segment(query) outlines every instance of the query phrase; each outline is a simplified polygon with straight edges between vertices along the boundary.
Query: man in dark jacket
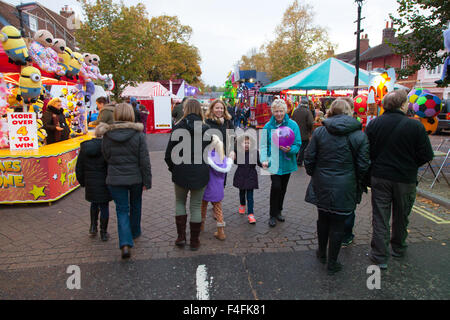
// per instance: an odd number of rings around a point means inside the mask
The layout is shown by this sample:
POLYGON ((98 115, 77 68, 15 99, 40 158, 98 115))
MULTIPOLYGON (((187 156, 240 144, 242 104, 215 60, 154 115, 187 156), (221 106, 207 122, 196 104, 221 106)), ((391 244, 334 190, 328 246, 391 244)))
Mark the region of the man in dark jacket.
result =
POLYGON ((308 108, 308 105, 302 103, 294 112, 292 118, 298 125, 300 130, 302 141, 301 147, 297 158, 297 162, 299 166, 303 166, 304 151, 308 145, 312 131, 314 120, 313 116, 311 112, 308 108))
POLYGON ((383 100, 384 114, 368 124, 366 131, 370 145, 370 157, 372 162, 371 175, 373 218, 373 232, 369 256, 371 260, 383 269, 387 268, 387 263, 389 256, 389 241, 392 247, 392 256, 401 257, 405 254, 407 246, 405 242, 407 235, 408 218, 415 200, 418 168, 433 159, 433 152, 429 138, 422 124, 418 120, 410 119, 406 116, 407 106, 407 95, 405 91, 399 90, 387 94, 383 100), (390 220, 392 210, 392 235, 390 239, 390 220))

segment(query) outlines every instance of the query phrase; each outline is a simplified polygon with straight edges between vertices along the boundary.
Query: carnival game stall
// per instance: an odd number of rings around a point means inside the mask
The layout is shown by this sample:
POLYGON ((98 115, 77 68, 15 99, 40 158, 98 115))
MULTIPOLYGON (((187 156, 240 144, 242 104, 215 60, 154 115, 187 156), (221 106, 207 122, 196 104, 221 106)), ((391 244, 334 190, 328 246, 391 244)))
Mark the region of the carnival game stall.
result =
POLYGON ((60 39, 55 39, 47 30, 38 30, 31 42, 21 38, 19 30, 12 26, 5 26, 0 33, 0 116, 0 204, 52 202, 64 196, 79 187, 75 173, 75 169, 80 143, 92 137, 88 134, 85 103, 93 92, 94 81, 101 81, 111 86, 113 75, 102 75, 98 67, 99 58, 95 54, 96 65, 84 62, 92 58, 89 53, 81 54, 73 51, 60 39), (49 100, 57 97, 61 99, 65 123, 69 129, 69 139, 48 145, 46 140, 47 134, 44 129, 41 117, 49 100), (64 87, 55 97, 50 94, 52 85, 64 87))
POLYGON ((134 97, 140 104, 144 105, 149 113, 147 120, 147 133, 170 133, 172 128, 172 101, 176 101, 180 100, 177 96, 173 94, 158 82, 144 82, 138 84, 135 86, 127 86, 124 90, 121 96, 124 98, 129 98, 134 97))

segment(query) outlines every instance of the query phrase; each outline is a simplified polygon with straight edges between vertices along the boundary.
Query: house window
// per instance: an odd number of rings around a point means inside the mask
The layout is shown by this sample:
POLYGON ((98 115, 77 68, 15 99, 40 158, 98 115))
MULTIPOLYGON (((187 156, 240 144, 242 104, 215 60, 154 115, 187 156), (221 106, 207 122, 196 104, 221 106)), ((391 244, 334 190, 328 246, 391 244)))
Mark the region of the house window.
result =
POLYGON ((371 62, 367 62, 366 70, 368 71, 372 71, 372 62, 370 61, 371 62))
POLYGON ((401 69, 405 69, 408 65, 409 59, 408 57, 403 57, 401 61, 401 69))
POLYGON ((33 16, 29 15, 29 24, 30 30, 34 32, 38 31, 38 22, 35 16, 33 16))

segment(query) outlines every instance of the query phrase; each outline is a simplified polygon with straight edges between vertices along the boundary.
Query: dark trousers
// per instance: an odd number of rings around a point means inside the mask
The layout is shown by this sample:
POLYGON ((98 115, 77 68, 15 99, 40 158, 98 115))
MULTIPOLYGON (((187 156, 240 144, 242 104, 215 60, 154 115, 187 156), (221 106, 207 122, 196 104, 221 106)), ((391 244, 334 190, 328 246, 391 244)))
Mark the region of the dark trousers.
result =
POLYGON ((345 221, 348 216, 344 215, 340 215, 331 213, 318 209, 318 215, 317 228, 319 251, 322 256, 325 256, 328 248, 328 261, 333 263, 337 261, 338 256, 342 243, 344 235, 345 221))
POLYGON ((239 189, 240 200, 240 204, 244 206, 246 205, 246 199, 247 201, 247 206, 248 204, 247 210, 248 214, 254 214, 254 197, 253 199, 254 190, 252 189, 245 190, 243 189, 239 189))
POLYGON ((290 174, 286 174, 284 175, 271 175, 271 179, 270 202, 270 216, 275 217, 281 214, 283 207, 284 198, 287 190, 288 183, 290 178, 290 174))
POLYGON ((305 150, 309 143, 309 139, 307 140, 302 140, 301 146, 297 157, 297 162, 299 165, 303 165, 304 158, 304 154, 305 150))
POLYGON ((408 234, 407 227, 409 222, 408 218, 414 204, 416 195, 416 184, 399 183, 371 176, 371 181, 372 187, 371 191, 372 195, 373 220, 372 218, 373 231, 370 256, 376 262, 380 264, 387 263, 389 256, 389 242, 394 251, 401 254, 405 253, 407 247, 406 240, 408 234), (390 222, 392 212, 392 237, 390 233, 390 222))
POLYGON ((133 240, 141 235, 141 215, 143 184, 135 184, 137 185, 123 186, 108 186, 109 189, 116 206, 117 221, 119 240, 119 249, 126 245, 133 247, 134 243, 133 240))
POLYGON ((353 213, 347 216, 346 217, 344 225, 344 237, 343 241, 348 241, 354 238, 353 229, 355 221, 355 212, 351 212, 353 213))
POLYGON ((96 212, 100 211, 100 218, 103 219, 108 219, 109 217, 109 204, 108 202, 104 203, 96 203, 92 202, 91 205, 91 211, 96 212))

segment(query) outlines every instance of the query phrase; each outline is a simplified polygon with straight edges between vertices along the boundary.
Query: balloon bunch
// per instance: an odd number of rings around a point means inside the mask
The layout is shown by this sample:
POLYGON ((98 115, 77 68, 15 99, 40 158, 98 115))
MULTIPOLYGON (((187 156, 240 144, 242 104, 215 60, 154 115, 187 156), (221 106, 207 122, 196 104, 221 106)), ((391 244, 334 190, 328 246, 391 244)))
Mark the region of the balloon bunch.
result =
POLYGON ((432 134, 437 130, 438 122, 437 116, 441 110, 442 103, 441 99, 427 90, 422 88, 414 88, 409 92, 408 97, 408 108, 415 113, 415 115, 419 117, 420 120, 424 126, 428 134, 432 134))

